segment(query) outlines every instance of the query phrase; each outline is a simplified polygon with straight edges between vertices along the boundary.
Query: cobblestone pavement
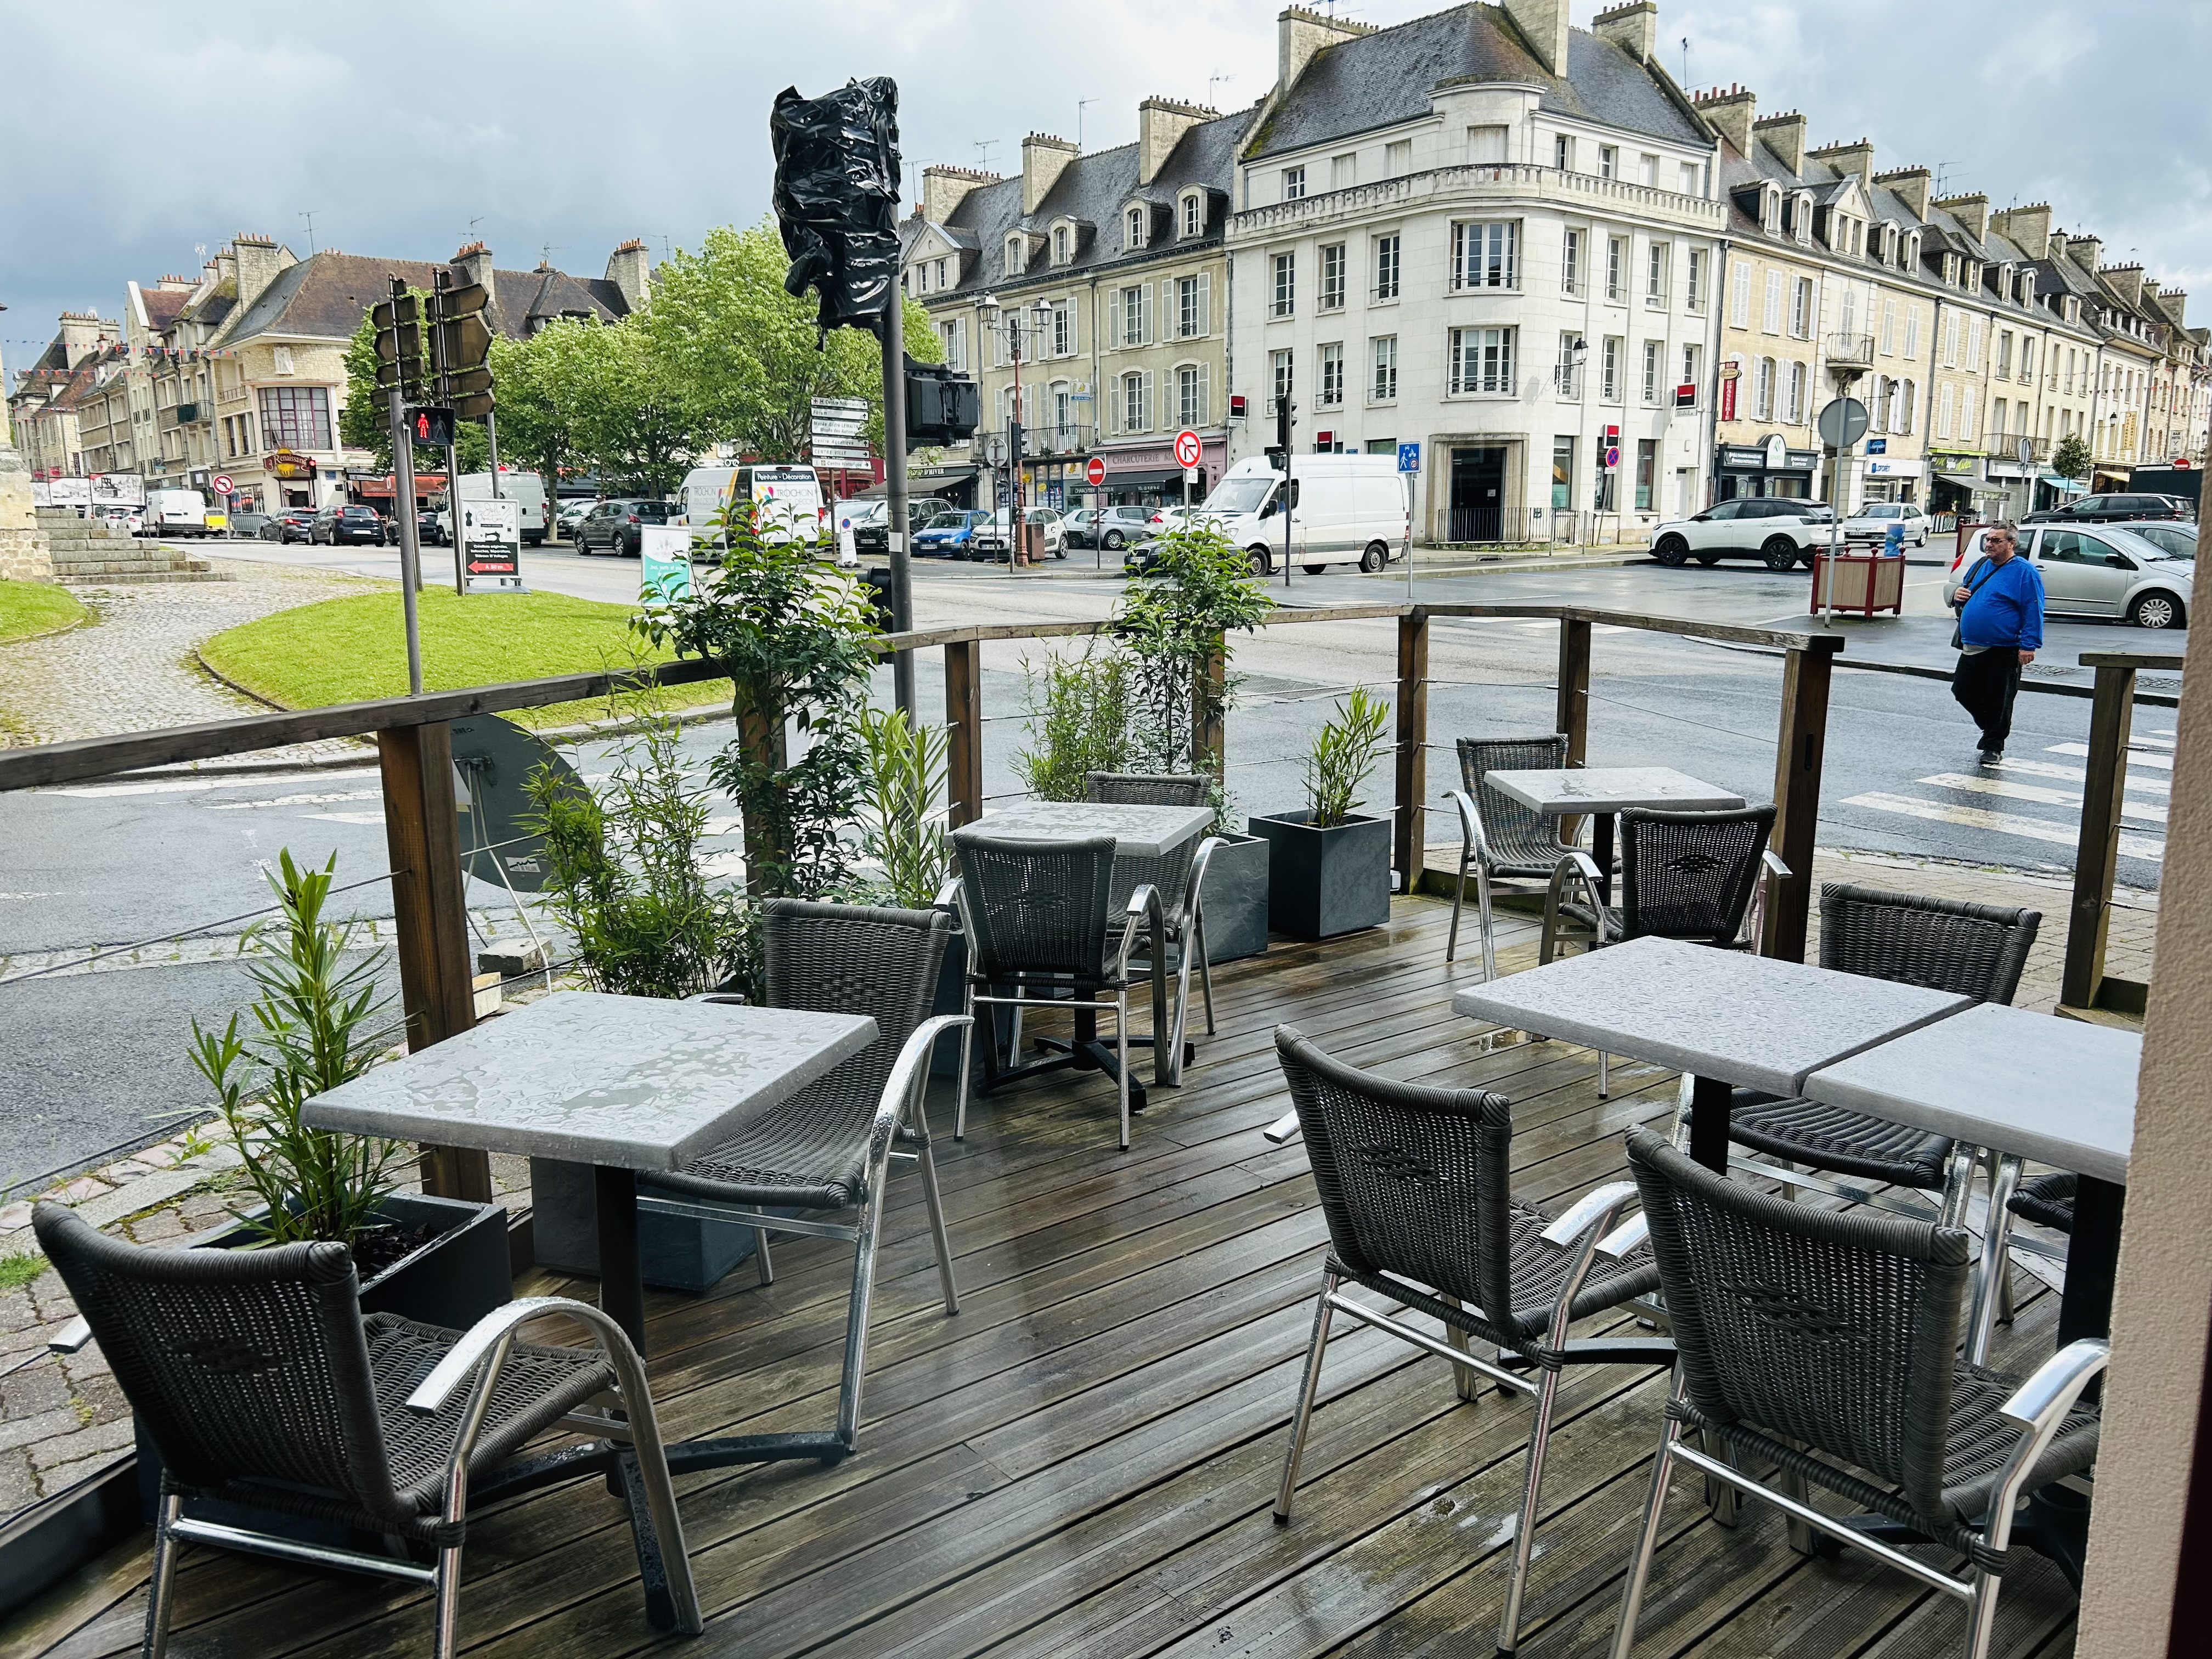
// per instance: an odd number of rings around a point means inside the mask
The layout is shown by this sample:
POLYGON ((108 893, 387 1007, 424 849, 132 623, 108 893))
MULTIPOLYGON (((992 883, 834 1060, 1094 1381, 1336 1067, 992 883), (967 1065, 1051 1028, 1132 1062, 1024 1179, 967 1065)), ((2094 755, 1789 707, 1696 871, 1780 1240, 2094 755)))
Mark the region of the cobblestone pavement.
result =
MULTIPOLYGON (((0 648, 0 746, 20 745, 163 727, 259 712, 265 708, 213 680, 191 659, 192 647, 225 629, 300 605, 368 590, 367 581, 331 573, 218 558, 212 562, 234 578, 226 581, 90 586, 75 590, 99 619, 88 626, 0 648)), ((295 745, 268 755, 294 763, 361 750, 350 741, 295 745)))

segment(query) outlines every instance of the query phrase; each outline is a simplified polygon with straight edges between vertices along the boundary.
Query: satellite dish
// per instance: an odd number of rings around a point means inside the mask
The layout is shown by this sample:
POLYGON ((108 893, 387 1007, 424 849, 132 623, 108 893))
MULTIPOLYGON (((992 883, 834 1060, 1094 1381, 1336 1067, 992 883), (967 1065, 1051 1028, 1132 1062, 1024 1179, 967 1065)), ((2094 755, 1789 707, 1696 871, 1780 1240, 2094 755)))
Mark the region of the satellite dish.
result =
POLYGON ((515 724, 493 715, 477 715, 451 722, 453 762, 462 786, 459 796, 464 871, 480 880, 507 887, 517 894, 543 891, 551 875, 543 839, 529 827, 538 812, 526 793, 526 780, 541 767, 549 767, 580 790, 584 787, 573 768, 547 743, 515 724))

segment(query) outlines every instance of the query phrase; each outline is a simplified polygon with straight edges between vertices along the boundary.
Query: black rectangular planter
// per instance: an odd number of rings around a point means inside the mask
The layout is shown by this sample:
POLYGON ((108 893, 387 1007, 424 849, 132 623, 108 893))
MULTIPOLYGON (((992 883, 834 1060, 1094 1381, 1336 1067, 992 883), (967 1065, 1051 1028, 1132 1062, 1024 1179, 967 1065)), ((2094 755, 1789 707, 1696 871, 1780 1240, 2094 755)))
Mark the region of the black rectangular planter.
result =
MULTIPOLYGON (((703 1294, 755 1252, 753 1229, 726 1222, 641 1211, 637 1217, 641 1270, 645 1284, 694 1295, 703 1294)), ((591 1164, 532 1158, 533 1255, 538 1266, 591 1277, 599 1275, 599 1259, 594 1170, 591 1164)))
POLYGON ((1220 842, 1209 859, 1202 896, 1208 962, 1216 964, 1260 955, 1267 950, 1269 920, 1270 842, 1261 836, 1216 832, 1220 842))
POLYGON ((1316 939, 1333 937, 1387 922, 1389 915, 1391 820, 1353 815, 1340 824, 1318 830, 1301 813, 1252 816, 1249 829, 1270 844, 1268 921, 1273 928, 1298 938, 1316 939))

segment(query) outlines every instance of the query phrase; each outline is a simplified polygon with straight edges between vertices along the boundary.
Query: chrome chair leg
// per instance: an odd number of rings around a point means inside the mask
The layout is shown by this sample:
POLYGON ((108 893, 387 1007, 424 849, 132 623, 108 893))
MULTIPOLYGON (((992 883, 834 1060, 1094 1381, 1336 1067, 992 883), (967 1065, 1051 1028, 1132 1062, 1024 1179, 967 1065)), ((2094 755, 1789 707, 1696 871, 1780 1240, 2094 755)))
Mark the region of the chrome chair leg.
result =
POLYGON ((1498 1655, 1510 1656, 1517 1647, 1521 1615, 1539 1508, 1542 1475, 1559 1377, 1558 1370, 1547 1369, 1543 1373, 1527 1452, 1528 1463, 1523 1502, 1516 1530, 1497 1644, 1498 1655))
POLYGON ((756 1227, 755 1231, 757 1258, 757 1273, 758 1284, 764 1288, 775 1283, 775 1273, 769 1239, 769 1231, 765 1227, 756 1227))
MULTIPOLYGON (((1451 1367, 1457 1399, 1469 1403, 1477 1398, 1480 1389, 1476 1374, 1471 1367, 1455 1365, 1451 1367)), ((1468 1333, 1455 1325, 1447 1324, 1444 1329, 1445 1343, 1457 1352, 1472 1355, 1472 1340, 1468 1333)), ((1463 1308, 1464 1304, 1455 1297, 1446 1296, 1440 1298, 1454 1308, 1463 1308)))
POLYGON ((972 1042, 975 1028, 975 1006, 972 983, 963 992, 964 1013, 969 1017, 961 1031, 959 1069, 957 1082, 954 1139, 957 1141, 964 1139, 964 1127, 969 1099, 972 1042))
POLYGON ((1325 1273, 1316 1307, 1316 1316, 1273 1514, 1277 1524, 1287 1524, 1291 1518, 1297 1472, 1305 1443, 1334 1311, 1329 1300, 1342 1283, 1339 1276, 1325 1273))
POLYGON ((854 1273, 848 1306, 848 1325, 836 1428, 838 1437, 849 1448, 856 1440, 865 1378, 865 1354, 872 1304, 877 1243, 880 1231, 888 1170, 888 1159, 869 1171, 868 1190, 856 1231, 854 1273))
POLYGON ((1682 1426, 1670 1419, 1663 1431, 1661 1445, 1654 1464, 1652 1484, 1636 1550, 1624 1584, 1623 1598, 1610 1659, 1630 1659, 1634 1644, 1637 1623, 1660 1532, 1674 1445, 1682 1426))
POLYGON ((1120 1134, 1120 1150, 1126 1152, 1129 1148, 1131 1138, 1131 1120, 1129 1084, 1129 1049, 1127 1030, 1129 1015, 1127 994, 1125 988, 1116 994, 1117 1089, 1120 1134))
POLYGON ((1495 947, 1495 922, 1492 896, 1486 868, 1478 863, 1476 872, 1479 926, 1480 929, 1485 982, 1493 981, 1498 976, 1495 947))
POLYGON ((1446 961, 1449 963, 1455 959, 1456 940, 1460 925, 1469 858, 1469 849, 1463 837, 1463 844, 1453 892, 1452 915, 1448 936, 1446 961))
POLYGON ((911 1133, 917 1145, 917 1159, 921 1176, 939 1267, 945 1312, 949 1316, 958 1312, 958 1298, 949 1237, 927 1121, 926 1103, 922 1097, 927 1087, 927 1072, 926 1067, 918 1073, 911 1107, 911 1133))
POLYGON ((2021 1175, 2021 1159, 2009 1154, 1998 1157, 1990 1182, 1990 1206, 1982 1242, 1982 1259, 1976 1274, 1964 1353, 1968 1364, 1985 1365, 2003 1288, 2008 1279, 2008 1240, 2013 1218, 2009 1204, 2021 1175))
POLYGON ((1198 954, 1198 963, 1206 1020, 1206 1031, 1209 1036, 1216 1035, 1213 995, 1202 910, 1194 912, 1193 927, 1198 954))
POLYGON ((434 1659, 455 1659, 459 1652, 458 1625, 461 1576, 462 1547, 455 1546, 439 1550, 434 1580, 434 1659))
POLYGON ((145 1659, 164 1659, 174 1602, 174 1577, 179 1547, 170 1530, 181 1514, 181 1494, 166 1493, 161 1497, 155 1525, 144 1643, 145 1659))
POLYGON ((1609 1097, 1609 1055, 1605 1050, 1600 1050, 1598 1055, 1598 1078, 1597 1094, 1601 1100, 1609 1097))

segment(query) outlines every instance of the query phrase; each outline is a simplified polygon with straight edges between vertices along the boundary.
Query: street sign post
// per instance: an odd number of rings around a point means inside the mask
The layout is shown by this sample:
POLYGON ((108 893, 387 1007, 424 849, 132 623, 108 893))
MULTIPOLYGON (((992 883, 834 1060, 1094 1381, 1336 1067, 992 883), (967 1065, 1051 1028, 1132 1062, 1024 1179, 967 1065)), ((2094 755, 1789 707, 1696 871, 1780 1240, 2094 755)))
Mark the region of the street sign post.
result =
POLYGON ((1822 408, 1816 422, 1817 434, 1831 451, 1831 540, 1822 607, 1826 619, 1832 621, 1835 560, 1839 552, 1844 508, 1844 471, 1851 447, 1865 435, 1870 425, 1870 416, 1866 405, 1856 398, 1839 397, 1822 408))
POLYGON ((1176 463, 1183 471, 1183 501, 1185 507, 1190 505, 1192 489, 1197 480, 1197 471, 1202 455, 1202 446, 1198 432, 1188 428, 1177 431, 1173 442, 1173 452, 1176 463))
POLYGON ((461 556, 466 594, 489 592, 525 593, 520 571, 521 502, 513 499, 457 501, 448 488, 448 523, 458 511, 459 528, 455 539, 461 556))
MULTIPOLYGON (((1402 481, 1401 488, 1409 491, 1413 486, 1411 481, 1421 471, 1421 444, 1416 441, 1397 444, 1397 467, 1402 481)), ((1407 501, 1404 549, 1408 599, 1410 603, 1413 590, 1413 565, 1411 544, 1411 502, 1407 501)))
POLYGON ((234 482, 228 475, 217 474, 212 478, 210 487, 217 495, 227 498, 234 492, 234 482))

